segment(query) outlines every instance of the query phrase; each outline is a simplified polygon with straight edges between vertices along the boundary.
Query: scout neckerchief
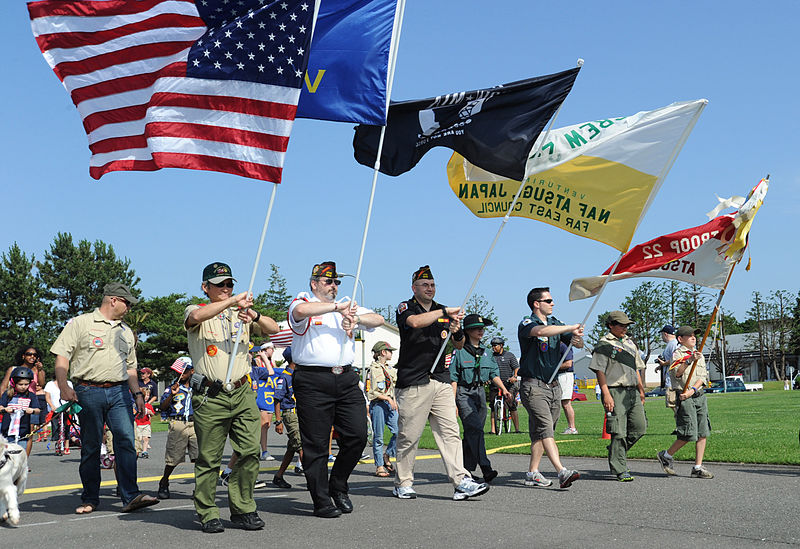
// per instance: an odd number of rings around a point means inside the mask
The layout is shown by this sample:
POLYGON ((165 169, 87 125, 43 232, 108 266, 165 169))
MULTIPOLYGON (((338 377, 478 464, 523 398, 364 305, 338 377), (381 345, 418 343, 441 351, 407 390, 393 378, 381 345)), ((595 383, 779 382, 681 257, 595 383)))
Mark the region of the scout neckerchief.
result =
POLYGON ((621 347, 618 347, 610 342, 603 340, 595 347, 594 351, 633 369, 636 370, 636 357, 629 351, 621 347))
POLYGON ((693 350, 687 350, 683 356, 677 360, 672 363, 669 368, 671 370, 676 368, 682 363, 686 362, 691 359, 691 358, 693 354, 693 350))
MULTIPOLYGON (((485 349, 479 346, 477 347, 468 342, 465 342, 463 348, 467 353, 474 357, 474 362, 473 383, 480 383, 480 357, 482 357, 485 351, 485 349)), ((459 372, 463 371, 463 368, 460 367, 461 363, 459 362, 459 372)))

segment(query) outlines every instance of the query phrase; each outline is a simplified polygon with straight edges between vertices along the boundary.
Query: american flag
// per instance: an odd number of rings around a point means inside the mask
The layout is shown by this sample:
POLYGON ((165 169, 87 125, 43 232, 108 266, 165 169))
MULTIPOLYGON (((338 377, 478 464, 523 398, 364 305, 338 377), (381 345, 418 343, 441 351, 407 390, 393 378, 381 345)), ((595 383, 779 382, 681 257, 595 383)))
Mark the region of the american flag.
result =
POLYGON ((90 176, 97 179, 107 172, 123 170, 155 170, 172 167, 218 171, 278 183, 306 68, 315 10, 315 0, 46 0, 28 3, 33 33, 45 58, 72 97, 81 115, 91 151, 90 176))
POLYGON ((269 341, 273 343, 276 347, 289 347, 292 342, 292 334, 291 329, 287 328, 269 336, 269 341))
POLYGON ((186 357, 180 357, 174 361, 170 368, 175 371, 179 374, 183 374, 187 366, 191 365, 191 359, 186 357))

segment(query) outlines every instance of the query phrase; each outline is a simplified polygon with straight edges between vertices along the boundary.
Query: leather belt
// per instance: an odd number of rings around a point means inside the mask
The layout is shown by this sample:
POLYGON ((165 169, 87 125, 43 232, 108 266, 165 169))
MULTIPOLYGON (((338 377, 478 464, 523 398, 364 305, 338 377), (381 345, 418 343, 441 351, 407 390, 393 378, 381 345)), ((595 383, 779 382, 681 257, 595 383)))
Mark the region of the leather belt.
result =
POLYGON ((79 379, 75 378, 74 382, 80 385, 95 387, 104 388, 108 388, 128 383, 127 380, 122 381, 110 382, 99 382, 79 379))
POLYGON ((296 369, 302 371, 329 373, 336 375, 338 375, 352 370, 352 365, 336 366, 329 367, 323 366, 318 366, 296 365, 296 369))
MULTIPOLYGON (((236 381, 231 383, 232 387, 229 389, 225 388, 223 383, 223 388, 226 392, 230 392, 239 388, 244 385, 249 383, 248 375, 246 373, 243 377, 236 381)), ((204 386, 209 387, 214 383, 206 377, 204 380, 204 386)))
POLYGON ((189 415, 187 419, 182 416, 172 416, 168 419, 172 420, 186 422, 193 422, 193 415, 189 415))

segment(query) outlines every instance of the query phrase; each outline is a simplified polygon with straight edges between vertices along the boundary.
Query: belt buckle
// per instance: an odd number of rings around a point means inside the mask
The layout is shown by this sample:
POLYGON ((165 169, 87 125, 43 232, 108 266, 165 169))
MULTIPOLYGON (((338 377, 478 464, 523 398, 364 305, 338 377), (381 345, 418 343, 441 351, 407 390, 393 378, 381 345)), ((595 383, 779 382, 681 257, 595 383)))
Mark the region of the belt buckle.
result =
POLYGON ((345 371, 344 370, 343 366, 337 366, 339 365, 331 367, 331 370, 334 375, 339 375, 343 373, 345 371))
POLYGON ((230 392, 234 390, 235 389, 235 385, 234 383, 229 381, 230 382, 228 382, 224 384, 224 388, 225 392, 230 392))

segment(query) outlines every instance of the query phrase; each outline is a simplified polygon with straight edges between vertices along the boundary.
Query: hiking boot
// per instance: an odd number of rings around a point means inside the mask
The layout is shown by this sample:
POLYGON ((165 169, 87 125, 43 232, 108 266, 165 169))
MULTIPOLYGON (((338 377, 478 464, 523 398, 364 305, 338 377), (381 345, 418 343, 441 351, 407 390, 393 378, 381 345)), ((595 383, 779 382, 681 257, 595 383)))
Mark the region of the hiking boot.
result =
POLYGON ((620 482, 630 482, 634 480, 634 478, 629 471, 624 471, 626 472, 619 473, 617 476, 617 480, 620 482))
POLYGON ((673 467, 674 465, 674 459, 671 457, 668 458, 666 455, 666 451, 659 451, 657 454, 657 458, 662 468, 666 474, 674 476, 676 473, 673 467))
POLYGON ((578 471, 573 470, 563 469, 558 475, 560 483, 560 488, 563 489, 569 488, 574 481, 579 479, 580 475, 578 471))
POLYGON ((231 522, 246 530, 257 530, 261 529, 265 526, 265 522, 260 518, 256 512, 249 512, 251 513, 237 514, 231 514, 231 522))
POLYGON ((695 478, 711 479, 715 477, 711 472, 701 465, 702 466, 694 466, 690 474, 690 477, 695 478))
POLYGON ((536 471, 537 472, 527 472, 526 474, 525 485, 532 487, 547 487, 552 485, 552 481, 543 476, 540 472, 536 471))
POLYGON ((272 484, 282 489, 291 489, 291 485, 286 481, 284 479, 282 476, 276 476, 278 475, 274 476, 272 480, 272 484))
POLYGON ((487 492, 490 488, 488 484, 475 482, 471 477, 465 476, 461 482, 456 488, 452 500, 457 501, 464 500, 470 497, 474 497, 479 496, 487 492))
POLYGON ((415 499, 417 495, 413 488, 410 486, 400 487, 394 487, 392 493, 396 497, 400 499, 415 499))
POLYGON ((219 518, 215 518, 208 521, 202 524, 202 529, 203 533, 219 533, 224 532, 224 528, 219 518))

